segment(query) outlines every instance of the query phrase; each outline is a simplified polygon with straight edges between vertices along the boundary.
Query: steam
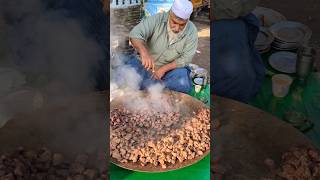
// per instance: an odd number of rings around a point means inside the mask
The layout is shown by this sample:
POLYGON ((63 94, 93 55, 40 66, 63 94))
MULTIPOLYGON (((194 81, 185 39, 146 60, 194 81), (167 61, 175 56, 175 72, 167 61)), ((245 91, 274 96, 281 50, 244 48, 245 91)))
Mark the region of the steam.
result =
POLYGON ((164 86, 160 84, 156 84, 152 86, 151 85, 148 89, 148 93, 150 94, 150 99, 153 100, 157 100, 161 98, 162 98, 162 92, 164 88, 164 86))
POLYGON ((83 93, 89 93, 95 90, 96 80, 93 72, 101 60, 105 60, 103 49, 96 40, 89 35, 77 18, 71 17, 67 9, 54 9, 49 6, 51 2, 42 0, 30 0, 26 1, 20 0, 0 0, 0 65, 13 71, 18 71, 23 78, 18 79, 19 82, 27 80, 27 84, 22 84, 18 87, 12 88, 11 83, 17 82, 17 74, 11 73, 1 77, 1 92, 7 92, 0 95, 0 113, 4 116, 10 112, 10 114, 19 113, 35 101, 34 98, 39 99, 39 91, 42 96, 46 96, 46 101, 54 101, 57 99, 62 99, 66 96, 76 95, 83 93), (14 94, 21 95, 17 91, 25 92, 26 86, 28 91, 37 91, 34 93, 25 93, 31 96, 19 106, 10 106, 10 110, 6 104, 16 104, 20 102, 18 97, 13 98, 14 94), (6 95, 11 98, 5 98, 6 95), (3 85, 2 82, 7 82, 3 85))
POLYGON ((142 79, 141 75, 137 73, 135 69, 127 65, 121 65, 115 72, 116 74, 114 80, 114 82, 118 82, 116 83, 121 87, 128 89, 130 91, 136 91, 140 89, 139 85, 142 81, 142 79))
POLYGON ((122 17, 113 13, 118 9, 111 9, 110 14, 110 23, 111 50, 111 54, 113 54, 111 61, 111 73, 110 96, 112 100, 120 96, 125 96, 125 100, 124 104, 126 108, 135 111, 158 112, 167 112, 175 110, 170 98, 164 93, 165 87, 163 83, 157 83, 147 88, 144 92, 146 92, 146 96, 140 88, 143 78, 135 69, 125 64, 130 58, 121 52, 117 46, 122 46, 126 39, 128 39, 129 32, 131 31, 126 24, 122 24, 117 22, 123 22, 122 17))
POLYGON ((170 97, 164 94, 165 87, 162 83, 157 83, 150 86, 145 90, 146 94, 146 97, 142 90, 141 92, 140 85, 143 80, 142 76, 132 67, 128 65, 126 65, 124 61, 126 58, 122 56, 117 57, 123 57, 113 61, 117 61, 120 65, 116 67, 111 69, 111 78, 112 76, 110 88, 111 96, 111 100, 121 96, 125 96, 125 100, 124 104, 126 108, 132 111, 160 112, 171 112, 175 110, 174 105, 171 101, 170 97))
POLYGON ((58 81, 64 84, 71 91, 77 92, 81 90, 93 90, 94 82, 90 73, 90 69, 98 63, 103 57, 103 53, 101 48, 95 40, 87 36, 86 33, 77 20, 67 16, 66 10, 55 10, 46 8, 46 5, 40 0, 33 0, 29 1, 13 0, 10 1, 0 0, 2 9, 2 17, 6 22, 6 39, 10 48, 7 60, 12 61, 16 64, 19 70, 29 75, 34 75, 40 77, 42 74, 52 81, 58 81))

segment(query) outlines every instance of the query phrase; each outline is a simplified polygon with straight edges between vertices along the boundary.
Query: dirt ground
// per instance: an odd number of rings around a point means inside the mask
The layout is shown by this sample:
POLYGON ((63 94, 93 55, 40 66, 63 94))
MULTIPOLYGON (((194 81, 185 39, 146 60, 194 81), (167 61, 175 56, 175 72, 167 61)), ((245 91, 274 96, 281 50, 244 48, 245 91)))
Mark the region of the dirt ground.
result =
POLYGON ((298 21, 310 27, 310 28, 313 32, 313 35, 310 44, 311 45, 316 49, 317 53, 315 60, 316 60, 316 66, 318 71, 320 71, 320 11, 320 1, 318 0, 303 0, 305 1, 297 0, 281 0, 277 1, 265 0, 261 0, 260 2, 260 6, 261 6, 273 9, 279 12, 285 16, 288 20, 297 21, 298 21))
POLYGON ((193 59, 192 63, 196 64, 208 70, 209 73, 210 71, 210 23, 208 18, 207 13, 202 13, 204 14, 201 14, 194 19, 193 22, 196 26, 198 30, 198 37, 199 39, 197 52, 193 59))

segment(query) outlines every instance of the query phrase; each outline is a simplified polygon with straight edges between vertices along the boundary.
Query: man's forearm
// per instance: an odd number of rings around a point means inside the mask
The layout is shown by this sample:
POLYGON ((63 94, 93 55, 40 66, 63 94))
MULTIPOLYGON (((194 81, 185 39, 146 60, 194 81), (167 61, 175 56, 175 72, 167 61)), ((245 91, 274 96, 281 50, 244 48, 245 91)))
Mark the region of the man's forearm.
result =
POLYGON ((145 45, 145 42, 143 40, 137 39, 130 39, 130 41, 133 47, 142 55, 144 55, 148 53, 147 49, 145 45))
POLYGON ((161 67, 159 68, 162 70, 166 73, 167 72, 177 68, 177 65, 175 61, 172 62, 161 67))

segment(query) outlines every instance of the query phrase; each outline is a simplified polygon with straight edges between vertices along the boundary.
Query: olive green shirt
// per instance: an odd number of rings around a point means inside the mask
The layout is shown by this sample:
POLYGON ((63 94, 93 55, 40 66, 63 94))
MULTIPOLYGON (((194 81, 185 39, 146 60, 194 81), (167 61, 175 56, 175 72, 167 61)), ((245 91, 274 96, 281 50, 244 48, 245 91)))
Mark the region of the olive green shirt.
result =
POLYGON ((169 12, 160 13, 153 16, 148 17, 144 19, 136 26, 132 30, 128 36, 132 39, 136 39, 145 40, 147 48, 150 54, 153 58, 157 67, 160 67, 175 61, 178 67, 182 67, 186 66, 191 62, 194 55, 196 51, 198 43, 198 34, 197 29, 194 24, 190 21, 187 23, 184 31, 171 45, 169 42, 168 32, 167 29, 167 24, 169 15, 169 12))

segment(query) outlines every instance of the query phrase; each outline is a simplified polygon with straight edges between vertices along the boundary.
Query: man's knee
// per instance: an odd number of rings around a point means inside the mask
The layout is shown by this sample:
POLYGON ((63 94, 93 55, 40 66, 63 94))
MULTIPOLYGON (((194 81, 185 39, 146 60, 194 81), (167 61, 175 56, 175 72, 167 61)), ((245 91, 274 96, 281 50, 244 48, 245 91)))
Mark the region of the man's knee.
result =
POLYGON ((242 66, 239 62, 239 59, 235 57, 226 57, 223 62, 214 63, 212 66, 212 77, 220 79, 224 79, 229 78, 233 79, 241 77, 244 73, 242 72, 244 71, 243 64, 242 66))
POLYGON ((182 77, 178 79, 177 83, 179 87, 180 87, 182 92, 187 93, 191 92, 192 88, 192 83, 191 79, 186 76, 187 77, 182 77))
POLYGON ((187 93, 191 92, 192 88, 192 81, 190 77, 190 73, 188 69, 187 68, 183 68, 184 74, 185 75, 180 78, 182 79, 179 79, 179 84, 182 84, 180 85, 184 88, 184 92, 187 93))
POLYGON ((228 55, 230 56, 226 55, 223 62, 218 62, 212 65, 212 71, 211 69, 213 83, 218 87, 224 89, 233 89, 238 87, 240 88, 241 87, 245 88, 246 85, 254 83, 255 79, 255 73, 254 69, 250 63, 245 61, 248 59, 246 59, 241 57, 240 54, 237 57, 236 54, 230 54, 228 55))
POLYGON ((171 90, 187 93, 191 92, 192 88, 192 82, 189 76, 189 71, 185 68, 179 68, 168 74, 168 77, 165 78, 167 88, 171 89, 171 90))

